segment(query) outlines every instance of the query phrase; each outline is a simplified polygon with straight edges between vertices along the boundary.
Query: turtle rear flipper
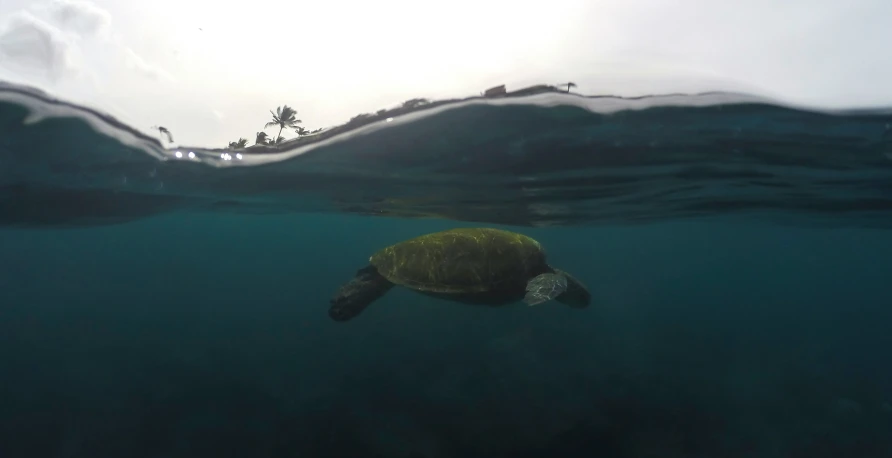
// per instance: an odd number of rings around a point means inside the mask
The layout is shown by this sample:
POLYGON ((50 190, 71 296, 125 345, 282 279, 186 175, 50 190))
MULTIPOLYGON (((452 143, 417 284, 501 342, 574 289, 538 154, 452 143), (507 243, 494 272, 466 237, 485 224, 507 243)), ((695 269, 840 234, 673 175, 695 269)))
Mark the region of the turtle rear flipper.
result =
POLYGON ((379 274, 375 267, 371 265, 357 271, 353 279, 340 287, 334 296, 330 299, 329 316, 336 321, 348 321, 361 313, 367 306, 387 293, 395 285, 379 274))
POLYGON ((566 291, 568 286, 566 277, 562 275, 551 273, 544 273, 535 277, 528 282, 526 286, 526 293, 523 301, 528 305, 533 306, 554 299, 566 291))

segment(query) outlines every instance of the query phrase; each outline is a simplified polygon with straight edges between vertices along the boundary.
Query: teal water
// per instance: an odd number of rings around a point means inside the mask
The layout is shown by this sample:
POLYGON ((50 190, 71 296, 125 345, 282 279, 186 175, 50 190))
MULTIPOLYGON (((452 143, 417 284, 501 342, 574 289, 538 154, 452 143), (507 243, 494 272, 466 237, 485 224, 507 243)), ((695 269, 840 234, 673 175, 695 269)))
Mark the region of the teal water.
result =
POLYGON ((23 126, 21 115, 39 102, 0 98, 0 210, 2 259, 0 329, 0 456, 5 457, 555 457, 892 457, 892 333, 890 203, 888 114, 819 114, 768 106, 656 109, 621 115, 594 115, 559 107, 461 107, 319 148, 315 153, 248 168, 157 159, 168 151, 146 136, 135 146, 120 145, 126 126, 97 133, 73 118, 23 126), (538 306, 472 307, 394 289, 352 321, 337 323, 327 317, 328 298, 382 247, 429 231, 485 225, 507 228, 533 236, 545 246, 551 263, 578 276, 592 290, 592 306, 579 311, 553 302, 538 306), (663 144, 644 148, 658 133, 643 134, 656 123, 685 126, 696 136, 661 136, 663 144), (490 108, 476 134, 461 119, 490 108), (442 143, 482 144, 474 157, 442 143), (756 130, 733 133, 743 111, 756 130), (609 151, 620 138, 639 146, 609 151), (484 120, 504 128, 479 131, 484 120), (535 140, 521 136, 539 124, 535 140), (50 132, 37 144, 32 132, 50 132), (432 214, 453 218, 402 218, 432 214))

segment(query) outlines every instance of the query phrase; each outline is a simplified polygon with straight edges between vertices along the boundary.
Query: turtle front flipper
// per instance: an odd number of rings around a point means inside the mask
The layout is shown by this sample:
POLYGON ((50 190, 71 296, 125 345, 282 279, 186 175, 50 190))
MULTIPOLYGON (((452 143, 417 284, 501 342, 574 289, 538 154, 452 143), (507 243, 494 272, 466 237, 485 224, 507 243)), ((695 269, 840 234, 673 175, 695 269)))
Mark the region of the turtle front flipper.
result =
POLYGON ((567 279, 565 276, 553 273, 543 273, 533 278, 527 283, 525 296, 523 300, 527 305, 533 306, 556 298, 567 290, 567 279))
POLYGON ((367 306, 387 293, 395 285, 379 274, 375 267, 370 265, 358 271, 353 279, 340 287, 330 301, 329 316, 336 321, 348 321, 361 313, 367 306))

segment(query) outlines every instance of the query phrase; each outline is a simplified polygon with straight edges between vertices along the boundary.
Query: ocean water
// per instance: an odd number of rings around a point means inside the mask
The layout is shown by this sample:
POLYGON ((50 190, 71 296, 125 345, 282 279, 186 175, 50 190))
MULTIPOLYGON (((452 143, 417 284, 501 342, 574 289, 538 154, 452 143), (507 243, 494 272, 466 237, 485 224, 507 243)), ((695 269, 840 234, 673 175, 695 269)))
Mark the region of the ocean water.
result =
POLYGON ((892 456, 892 286, 892 114, 888 112, 818 112, 735 94, 674 95, 628 99, 551 94, 449 104, 378 122, 316 142, 261 153, 169 145, 103 115, 26 88, 3 84, 0 100, 0 458, 355 457, 398 458, 517 457, 875 458, 892 456), (350 322, 334 322, 327 314, 329 298, 377 249, 429 231, 478 226, 501 227, 533 236, 545 246, 550 263, 574 274, 592 290, 592 306, 576 310, 557 303, 490 308, 440 301, 396 287, 350 322))

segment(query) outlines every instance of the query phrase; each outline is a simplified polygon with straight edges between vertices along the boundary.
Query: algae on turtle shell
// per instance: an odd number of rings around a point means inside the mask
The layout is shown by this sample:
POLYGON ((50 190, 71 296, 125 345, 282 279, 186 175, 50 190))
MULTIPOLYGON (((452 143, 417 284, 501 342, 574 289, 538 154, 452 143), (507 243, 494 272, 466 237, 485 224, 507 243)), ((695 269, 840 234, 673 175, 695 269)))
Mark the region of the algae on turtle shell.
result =
POLYGON ((576 308, 588 307, 590 300, 590 294, 584 284, 565 272, 550 266, 546 261, 545 251, 537 241, 523 234, 492 228, 459 228, 424 235, 383 248, 370 257, 369 265, 359 270, 352 280, 340 287, 330 302, 329 316, 336 321, 346 321, 358 315, 369 305, 395 286, 402 286, 423 294, 460 303, 499 306, 522 300, 529 305, 536 305, 553 299, 576 308))

